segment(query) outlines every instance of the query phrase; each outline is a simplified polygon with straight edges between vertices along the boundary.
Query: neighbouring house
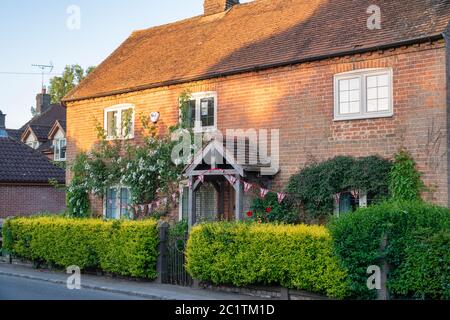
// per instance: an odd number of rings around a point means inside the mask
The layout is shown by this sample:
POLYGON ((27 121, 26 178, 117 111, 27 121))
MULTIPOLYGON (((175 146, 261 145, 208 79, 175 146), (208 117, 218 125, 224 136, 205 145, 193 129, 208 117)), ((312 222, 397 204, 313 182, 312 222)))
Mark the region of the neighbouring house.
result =
POLYGON ((19 129, 7 129, 9 135, 13 138, 26 144, 32 148, 37 150, 51 160, 61 162, 66 161, 66 108, 59 103, 55 104, 51 104, 51 97, 44 88, 36 97, 35 116, 28 122, 19 129))
MULTIPOLYGON (((445 0, 376 1, 360 0, 258 0, 243 4, 236 0, 204 0, 204 15, 173 23, 135 32, 76 88, 63 99, 67 112, 67 157, 70 162, 79 152, 91 150, 97 140, 93 117, 103 121, 107 132, 121 132, 114 124, 120 124, 123 111, 131 109, 134 114, 160 113, 158 125, 162 131, 179 121, 179 97, 187 90, 191 91, 190 112, 193 127, 196 131, 225 133, 226 129, 279 130, 279 171, 263 174, 267 187, 282 189, 290 177, 312 159, 322 161, 338 155, 360 156, 375 155, 390 158, 403 146, 413 155, 430 191, 426 196, 434 203, 449 205, 449 142, 448 127, 450 95, 449 82, 450 44, 449 39, 450 2, 445 0)), ((237 152, 234 144, 224 146, 213 139, 201 156, 210 158, 218 153, 227 160, 224 166, 206 165, 204 161, 187 167, 185 174, 192 184, 192 188, 184 188, 179 213, 180 217, 189 217, 191 223, 208 218, 242 219, 249 202, 243 192, 241 178, 259 178, 267 161, 236 163, 237 152), (205 175, 206 184, 199 183, 198 175, 205 175), (216 167, 223 171, 204 171, 216 167)), ((109 217, 120 217, 119 209, 124 203, 112 207, 108 203, 129 202, 127 186, 106 191, 106 199, 92 199, 92 209, 109 217)), ((137 120, 129 138, 142 144, 142 125, 137 120)), ((242 159, 260 159, 257 151, 246 148, 242 159)))
POLYGON ((65 191, 57 188, 50 181, 56 182, 61 185, 65 185, 65 170, 53 164, 48 158, 38 151, 17 140, 16 138, 9 136, 8 131, 5 127, 5 116, 0 110, 0 220, 12 216, 27 216, 39 213, 57 213, 65 210, 65 191))

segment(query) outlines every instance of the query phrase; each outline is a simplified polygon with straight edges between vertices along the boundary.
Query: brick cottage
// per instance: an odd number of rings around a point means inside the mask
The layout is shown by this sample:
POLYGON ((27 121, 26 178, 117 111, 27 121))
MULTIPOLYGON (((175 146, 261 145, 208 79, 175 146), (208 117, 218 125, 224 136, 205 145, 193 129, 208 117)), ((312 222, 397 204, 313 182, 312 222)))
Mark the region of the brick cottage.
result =
MULTIPOLYGON (((338 155, 362 156, 375 155, 390 158, 403 146, 412 154, 430 191, 425 195, 429 200, 442 205, 449 205, 448 136, 448 114, 449 96, 448 79, 449 49, 447 34, 450 15, 450 2, 442 0, 427 1, 353 0, 330 1, 324 0, 259 0, 243 4, 236 0, 205 0, 203 15, 169 24, 135 32, 74 90, 63 99, 67 109, 67 157, 71 162, 80 151, 88 151, 97 141, 93 118, 103 120, 108 131, 112 117, 120 117, 120 111, 131 109, 137 114, 160 113, 159 128, 163 130, 179 121, 179 96, 186 90, 192 92, 192 112, 198 130, 255 129, 280 129, 280 170, 270 181, 270 187, 282 189, 289 178, 313 158, 322 161, 338 155), (380 11, 372 10, 374 3, 380 11), (370 25, 378 20, 380 26, 370 25)), ((241 217, 249 202, 242 194, 242 186, 232 187, 226 179, 223 188, 205 185, 182 199, 180 217, 196 208, 197 217, 207 214, 223 214, 224 218, 241 217)), ((110 217, 120 217, 120 209, 109 208, 102 199, 93 199, 93 209, 110 217)), ((134 141, 142 144, 141 125, 138 120, 134 125, 134 141)), ((252 174, 252 169, 240 167, 233 172, 239 175, 252 174)), ((195 168, 189 168, 187 174, 195 182, 195 168)), ((128 191, 124 186, 118 193, 108 193, 120 199, 120 193, 128 191)))

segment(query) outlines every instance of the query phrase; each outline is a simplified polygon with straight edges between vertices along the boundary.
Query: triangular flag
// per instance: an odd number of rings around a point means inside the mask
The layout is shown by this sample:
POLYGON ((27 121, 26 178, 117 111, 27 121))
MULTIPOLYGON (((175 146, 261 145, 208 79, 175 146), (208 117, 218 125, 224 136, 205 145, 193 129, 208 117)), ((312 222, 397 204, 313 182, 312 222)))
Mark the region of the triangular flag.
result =
POLYGON ((359 198, 359 191, 355 190, 352 190, 351 193, 354 198, 359 198))
POLYGON ((204 177, 205 179, 204 175, 200 175, 198 178, 198 179, 203 185, 204 181, 204 177))
POLYGON ((193 187, 192 182, 190 179, 188 182, 188 188, 191 189, 192 189, 192 185, 193 187))
POLYGON ((229 180, 232 186, 233 185, 236 183, 237 179, 236 177, 229 175, 229 180))
POLYGON ((285 198, 286 196, 286 194, 284 193, 277 193, 278 203, 281 204, 285 198))
POLYGON ((172 196, 172 198, 173 202, 177 202, 177 193, 173 193, 172 196))
POLYGON ((250 191, 250 190, 253 186, 252 184, 245 182, 244 183, 244 192, 246 193, 250 191))
POLYGON ((260 192, 261 198, 265 198, 269 191, 268 189, 262 188, 261 187, 260 192))

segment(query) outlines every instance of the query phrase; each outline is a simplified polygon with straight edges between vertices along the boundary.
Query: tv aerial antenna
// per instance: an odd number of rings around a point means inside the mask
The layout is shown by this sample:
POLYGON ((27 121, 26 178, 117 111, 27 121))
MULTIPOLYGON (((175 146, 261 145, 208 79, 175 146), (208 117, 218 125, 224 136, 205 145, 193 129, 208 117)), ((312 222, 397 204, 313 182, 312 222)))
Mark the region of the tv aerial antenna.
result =
POLYGON ((47 69, 48 71, 49 69, 48 74, 50 74, 53 70, 54 66, 52 62, 51 61, 48 65, 38 64, 32 64, 32 67, 36 67, 40 69, 41 71, 42 80, 41 83, 41 88, 44 89, 44 77, 47 69))

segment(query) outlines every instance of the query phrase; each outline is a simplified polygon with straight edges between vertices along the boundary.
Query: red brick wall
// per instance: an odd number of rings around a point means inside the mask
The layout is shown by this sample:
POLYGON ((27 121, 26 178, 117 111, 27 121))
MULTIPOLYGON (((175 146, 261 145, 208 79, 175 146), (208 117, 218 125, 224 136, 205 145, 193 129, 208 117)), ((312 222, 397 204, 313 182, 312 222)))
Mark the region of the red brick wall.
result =
MULTIPOLYGON (((313 158, 319 161, 338 155, 364 156, 377 154, 389 158, 401 147, 405 147, 411 152, 423 174, 423 179, 432 192, 425 194, 427 198, 441 204, 448 204, 447 168, 446 81, 446 53, 443 41, 429 43, 320 61, 174 86, 164 87, 103 98, 86 100, 68 104, 67 115, 68 160, 72 160, 79 150, 89 150, 96 140, 93 117, 103 123, 103 108, 122 103, 131 103, 135 105, 137 114, 142 113, 147 115, 154 111, 161 112, 160 129, 164 130, 178 120, 178 97, 183 90, 188 89, 192 92, 216 91, 218 96, 218 127, 224 132, 226 128, 241 129, 251 128, 260 129, 280 129, 280 160, 281 170, 276 179, 275 188, 281 188, 289 178, 313 158), (339 73, 358 69, 388 67, 393 68, 394 96, 394 117, 365 120, 333 121, 333 76, 339 73)), ((140 122, 136 120, 137 142, 142 142, 140 122)))
POLYGON ((27 216, 39 213, 62 213, 65 209, 65 192, 58 190, 51 186, 24 186, 0 185, 0 218, 5 218, 11 216, 27 216))

